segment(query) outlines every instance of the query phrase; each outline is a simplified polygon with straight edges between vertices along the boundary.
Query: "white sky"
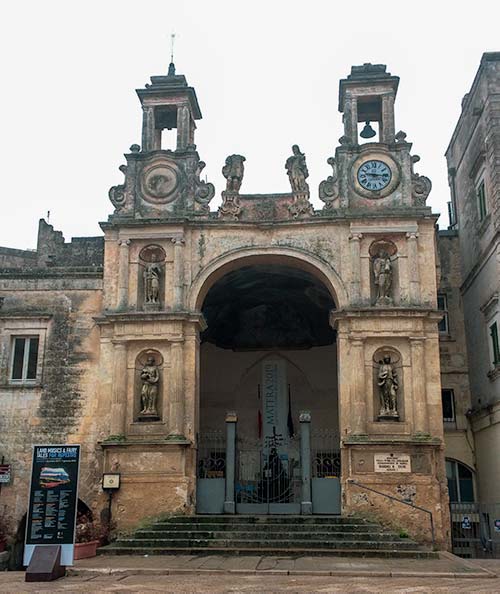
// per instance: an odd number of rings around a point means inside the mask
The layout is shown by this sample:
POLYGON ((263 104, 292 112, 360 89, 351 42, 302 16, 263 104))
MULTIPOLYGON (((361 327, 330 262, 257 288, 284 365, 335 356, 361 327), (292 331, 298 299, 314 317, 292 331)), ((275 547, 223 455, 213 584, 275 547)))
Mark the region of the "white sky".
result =
POLYGON ((50 222, 67 237, 102 234, 98 226, 113 210, 107 196, 109 187, 124 180, 118 168, 131 143, 140 143, 141 109, 135 90, 149 81, 149 75, 166 74, 169 61, 169 35, 177 32, 175 66, 196 90, 204 119, 198 122, 196 141, 201 158, 208 164, 204 172, 216 187, 215 210, 225 181, 220 171, 228 154, 241 153, 247 158, 242 193, 289 192, 284 163, 296 142, 306 154, 310 175, 309 182, 315 206, 320 208, 316 187, 332 171, 326 162, 342 133, 341 114, 337 112, 339 79, 349 74, 351 66, 367 62, 387 64, 388 71, 401 78, 396 105, 396 130, 404 130, 421 160, 415 170, 432 178, 433 189, 428 202, 441 216, 441 226, 447 226, 446 203, 449 198, 444 153, 460 112, 461 97, 469 90, 483 51, 500 51, 500 2, 479 0, 473 2, 381 0, 368 2, 245 0, 220 1, 122 0, 78 1, 62 0, 2 2, 0 18, 0 161, 2 169, 0 231, 0 246, 35 248, 38 219, 51 210, 50 222))

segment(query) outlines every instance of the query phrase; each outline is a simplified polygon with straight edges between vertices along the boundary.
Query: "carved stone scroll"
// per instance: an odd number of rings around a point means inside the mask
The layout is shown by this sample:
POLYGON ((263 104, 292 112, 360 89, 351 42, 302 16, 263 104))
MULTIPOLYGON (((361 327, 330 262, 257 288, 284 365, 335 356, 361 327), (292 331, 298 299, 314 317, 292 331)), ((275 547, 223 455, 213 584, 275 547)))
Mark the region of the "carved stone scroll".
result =
POLYGON ((337 167, 335 158, 331 157, 326 161, 332 168, 332 175, 327 177, 327 179, 322 181, 319 186, 319 198, 325 203, 324 210, 330 210, 334 208, 339 196, 339 189, 337 167))

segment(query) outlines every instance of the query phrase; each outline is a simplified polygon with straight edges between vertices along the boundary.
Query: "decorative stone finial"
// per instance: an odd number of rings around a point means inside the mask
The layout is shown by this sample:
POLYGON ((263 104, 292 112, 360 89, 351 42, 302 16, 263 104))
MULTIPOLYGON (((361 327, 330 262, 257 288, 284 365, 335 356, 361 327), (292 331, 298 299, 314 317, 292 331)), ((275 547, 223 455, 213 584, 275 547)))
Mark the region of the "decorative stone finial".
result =
POLYGON ((175 76, 176 72, 175 68, 175 64, 172 62, 170 62, 168 69, 168 76, 175 76))

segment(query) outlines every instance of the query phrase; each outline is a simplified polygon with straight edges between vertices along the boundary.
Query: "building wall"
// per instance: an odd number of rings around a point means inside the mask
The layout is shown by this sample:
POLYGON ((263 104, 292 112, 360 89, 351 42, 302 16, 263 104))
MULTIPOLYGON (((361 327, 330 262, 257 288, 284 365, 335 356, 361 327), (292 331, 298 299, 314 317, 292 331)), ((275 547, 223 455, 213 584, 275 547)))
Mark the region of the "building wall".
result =
POLYGON ((480 66, 469 92, 462 101, 462 112, 446 153, 452 196, 456 206, 462 273, 461 291, 463 303, 471 393, 471 410, 469 415, 475 436, 479 497, 483 500, 493 501, 500 491, 500 472, 492 472, 496 464, 492 457, 492 446, 498 447, 500 431, 496 409, 500 400, 500 363, 494 364, 489 328, 495 320, 500 330, 500 307, 499 303, 500 287, 500 53, 488 53, 483 55, 480 66), (481 221, 477 190, 480 179, 484 180, 487 213, 481 221))
POLYGON ((460 256, 457 231, 440 231, 438 235, 439 275, 439 285, 438 292, 446 296, 447 302, 448 332, 440 332, 441 389, 452 389, 454 394, 455 414, 455 422, 444 422, 445 438, 446 447, 445 454, 447 458, 456 460, 475 470, 474 439, 468 413, 472 407, 471 400, 462 296, 460 292, 461 279, 460 256))

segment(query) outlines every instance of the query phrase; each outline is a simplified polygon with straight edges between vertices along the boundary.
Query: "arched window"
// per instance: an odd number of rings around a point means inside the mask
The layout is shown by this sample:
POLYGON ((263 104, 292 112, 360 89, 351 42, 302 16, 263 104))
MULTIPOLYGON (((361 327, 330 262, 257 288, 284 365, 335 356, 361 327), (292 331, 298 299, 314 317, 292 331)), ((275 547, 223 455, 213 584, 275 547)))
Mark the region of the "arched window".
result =
POLYGON ((455 460, 447 459, 446 462, 446 472, 450 502, 475 502, 474 491, 474 485, 473 472, 463 464, 455 460))

